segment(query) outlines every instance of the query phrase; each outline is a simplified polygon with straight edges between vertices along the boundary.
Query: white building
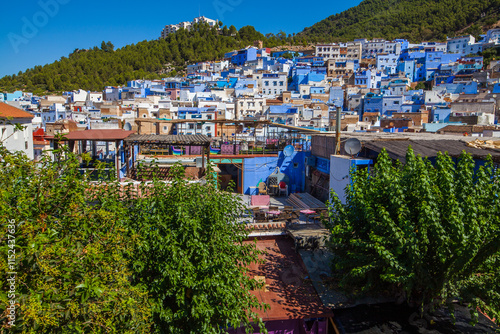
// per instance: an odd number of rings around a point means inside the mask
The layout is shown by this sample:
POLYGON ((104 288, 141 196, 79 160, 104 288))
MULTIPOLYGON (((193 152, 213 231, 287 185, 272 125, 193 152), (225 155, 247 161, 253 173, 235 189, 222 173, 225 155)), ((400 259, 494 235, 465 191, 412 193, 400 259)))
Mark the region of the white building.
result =
POLYGON ((287 91, 287 84, 288 86, 287 75, 284 73, 265 73, 261 79, 262 85, 262 94, 273 95, 282 95, 283 91, 287 91))
POLYGON ((42 123, 42 126, 45 130, 46 123, 53 123, 60 120, 64 120, 68 118, 67 111, 64 105, 59 103, 55 103, 50 106, 48 110, 46 109, 40 112, 40 115, 42 123))
POLYGON ((193 19, 192 24, 201 23, 205 23, 209 25, 211 27, 218 27, 218 20, 209 19, 209 18, 202 16, 201 16, 193 19))
POLYGON ((181 22, 177 24, 166 25, 162 31, 161 34, 161 38, 166 38, 169 34, 177 32, 180 28, 190 31, 192 25, 199 23, 206 23, 211 27, 218 27, 218 20, 214 20, 207 18, 203 16, 198 17, 194 18, 192 22, 187 21, 181 22))
POLYGON ((381 54, 377 54, 377 69, 378 71, 382 71, 387 74, 394 74, 398 71, 396 71, 398 63, 398 55, 385 53, 379 53, 381 54))
POLYGON ((451 53, 466 54, 468 46, 475 43, 475 39, 472 35, 468 35, 466 36, 462 36, 451 38, 447 38, 447 53, 451 53))
POLYGON ((250 96, 242 96, 236 99, 236 111, 237 119, 244 119, 248 117, 259 117, 263 115, 266 107, 266 99, 262 97, 250 96))
POLYGON ((4 103, 0 102, 0 140, 7 149, 12 152, 21 151, 27 155, 29 159, 34 159, 33 136, 33 131, 32 120, 34 116, 20 109, 16 108, 4 103), (20 125, 24 128, 21 130, 16 130, 16 125, 20 125))
POLYGON ((315 55, 318 57, 323 57, 324 61, 333 60, 361 60, 362 50, 362 46, 360 42, 347 42, 349 43, 331 44, 322 44, 316 45, 316 51, 315 55))
POLYGON ((77 90, 79 91, 74 91, 70 93, 71 102, 75 103, 76 102, 86 102, 88 97, 88 92, 81 89, 77 90))
POLYGON ((95 102, 102 102, 103 100, 103 93, 101 92, 90 92, 88 95, 88 101, 95 102))
POLYGON ((496 28, 498 29, 489 29, 484 39, 484 42, 487 43, 500 43, 500 28, 496 28))

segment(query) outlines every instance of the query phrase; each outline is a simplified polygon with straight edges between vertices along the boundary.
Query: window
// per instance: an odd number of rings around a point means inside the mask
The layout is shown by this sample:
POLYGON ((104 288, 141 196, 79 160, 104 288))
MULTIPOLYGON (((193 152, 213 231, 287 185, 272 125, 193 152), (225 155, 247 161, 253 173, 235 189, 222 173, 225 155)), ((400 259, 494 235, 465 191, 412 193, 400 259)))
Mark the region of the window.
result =
POLYGON ((284 84, 284 82, 282 81, 280 81, 280 86, 283 86, 284 84))
POLYGON ((206 131, 211 131, 211 126, 206 126, 206 131))
POLYGON ((194 124, 190 124, 192 123, 188 124, 188 128, 189 130, 193 130, 194 128, 194 124))
POLYGON ((265 81, 265 86, 269 86, 269 81, 265 81))
POLYGON ((28 147, 28 141, 25 141, 25 148, 27 151, 28 147))
POLYGON ((207 115, 207 120, 212 120, 212 115, 207 115))
POLYGON ((277 86, 277 82, 275 80, 273 83, 273 86, 277 86))

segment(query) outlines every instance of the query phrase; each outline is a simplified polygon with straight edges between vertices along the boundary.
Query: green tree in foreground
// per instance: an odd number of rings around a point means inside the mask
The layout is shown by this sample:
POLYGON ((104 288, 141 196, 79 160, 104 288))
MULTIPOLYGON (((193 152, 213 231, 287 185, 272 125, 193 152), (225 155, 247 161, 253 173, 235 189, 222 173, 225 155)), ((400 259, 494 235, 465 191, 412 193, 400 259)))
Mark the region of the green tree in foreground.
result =
POLYGON ((156 180, 137 189, 130 185, 125 187, 115 180, 92 182, 79 172, 80 158, 63 150, 54 151, 55 159, 44 158, 40 163, 31 162, 24 154, 8 152, 0 143, 0 332, 48 333, 218 333, 231 326, 248 326, 251 320, 263 325, 252 310, 263 307, 249 291, 260 287, 247 273, 246 265, 258 259, 259 254, 254 244, 242 243, 248 237, 243 225, 235 223, 244 208, 240 200, 232 194, 218 190, 210 177, 206 184, 186 182, 181 165, 173 169, 174 182, 166 183, 156 180), (16 312, 15 327, 9 328, 8 308, 10 304, 8 274, 16 270, 15 294, 16 312), (8 255, 15 253, 15 270, 9 268, 8 255))
POLYGON ((39 163, 34 163, 21 153, 12 154, 0 145, 0 333, 145 333, 151 326, 151 313, 145 288, 138 285, 133 286, 128 279, 132 275, 127 258, 133 257, 132 248, 136 235, 128 230, 122 217, 127 215, 123 205, 107 200, 107 192, 104 188, 89 192, 87 179, 78 172, 79 162, 76 156, 69 154, 62 158, 62 150, 54 153, 61 158, 53 161, 46 158, 39 163), (15 301, 15 327, 9 327, 8 309, 11 300, 15 301), (18 272, 14 283, 15 293, 10 292, 9 272, 18 272), (8 261, 8 256, 16 255, 14 268, 8 261))
POLYGON ((258 260, 259 253, 254 244, 243 243, 247 238, 245 224, 235 223, 243 213, 244 208, 240 199, 231 193, 218 190, 211 172, 207 171, 207 180, 205 184, 188 182, 184 176, 184 169, 179 165, 175 165, 172 169, 173 180, 171 184, 156 180, 141 186, 141 192, 149 194, 138 200, 133 200, 129 203, 131 228, 139 233, 141 238, 134 256, 134 277, 136 281, 146 285, 152 300, 155 330, 165 333, 223 333, 227 327, 249 326, 251 320, 263 325, 253 310, 263 307, 249 291, 258 288, 257 282, 247 274, 247 265, 258 260))
POLYGON ((371 174, 364 170, 351 172, 352 182, 347 189, 346 204, 342 205, 337 196, 333 196, 333 207, 331 211, 331 247, 336 256, 335 267, 342 275, 341 286, 363 292, 391 289, 404 293, 410 303, 426 309, 445 304, 451 305, 451 301, 457 300, 468 305, 475 316, 479 307, 493 318, 500 319, 500 224, 499 173, 495 171, 490 160, 476 171, 474 160, 464 152, 456 164, 447 154, 439 154, 434 166, 427 160, 415 155, 410 147, 407 153, 405 166, 398 163, 394 165, 385 150, 381 152, 371 174))

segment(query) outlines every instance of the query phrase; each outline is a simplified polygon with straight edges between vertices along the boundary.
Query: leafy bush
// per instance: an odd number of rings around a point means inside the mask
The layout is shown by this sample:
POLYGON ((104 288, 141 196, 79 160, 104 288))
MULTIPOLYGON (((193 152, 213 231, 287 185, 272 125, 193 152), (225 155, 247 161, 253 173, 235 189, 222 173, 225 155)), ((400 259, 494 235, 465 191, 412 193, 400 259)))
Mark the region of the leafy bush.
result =
POLYGON ((371 174, 364 170, 351 172, 352 182, 347 189, 346 205, 342 204, 337 196, 333 196, 333 207, 331 211, 331 248, 336 255, 335 266, 341 273, 341 286, 363 292, 395 289, 405 294, 409 302, 426 307, 449 302, 455 299, 468 304, 473 312, 480 307, 498 320, 500 313, 500 252, 500 208, 498 174, 490 160, 476 171, 474 160, 464 152, 456 164, 447 154, 439 154, 434 165, 426 159, 416 157, 410 147, 407 153, 405 165, 393 164, 385 149, 381 152, 371 174))
POLYGON ((170 333, 219 333, 231 326, 249 325, 251 320, 261 323, 253 309, 259 309, 263 307, 249 291, 258 288, 257 282, 247 274, 247 265, 258 260, 259 253, 254 244, 242 244, 248 235, 243 224, 235 223, 241 216, 245 208, 238 197, 228 192, 218 190, 212 172, 208 170, 206 184, 190 183, 184 176, 184 169, 179 165, 174 165, 170 175, 174 177, 171 184, 156 179, 150 184, 142 184, 140 191, 149 195, 129 202, 131 228, 139 233, 141 237, 135 252, 134 271, 134 280, 146 285, 152 300, 155 329, 170 333))
POLYGON ((151 313, 146 290, 142 285, 132 285, 129 279, 132 275, 127 258, 133 256, 132 246, 136 236, 124 224, 125 208, 118 203, 108 200, 106 189, 89 191, 89 182, 78 171, 79 162, 76 156, 59 151, 55 152, 57 158, 54 162, 46 158, 37 164, 21 154, 11 154, 0 144, 0 254, 0 327, 8 328, 7 307, 12 299, 17 305, 15 327, 10 328, 10 332, 37 333, 77 333, 81 332, 110 333, 145 333, 151 325, 151 313), (10 272, 17 272, 15 298, 9 298, 7 278, 11 277, 10 272), (9 267, 7 255, 11 255, 15 250, 16 262, 15 268, 9 267), (12 233, 7 232, 9 225, 16 225, 13 229, 9 228, 12 233))
MULTIPOLYGON (((32 162, 22 153, 11 154, 0 143, 0 319, 0 332, 47 333, 138 333, 156 332, 181 333, 219 333, 230 327, 248 326, 251 320, 263 325, 252 310, 263 307, 249 291, 260 285, 247 274, 246 264, 258 260, 259 253, 254 245, 242 244, 247 236, 244 225, 235 223, 244 208, 240 200, 232 194, 218 190, 210 173, 206 184, 185 181, 182 166, 174 167, 174 182, 167 183, 157 180, 135 188, 131 185, 125 186, 107 177, 91 183, 87 177, 79 172, 80 157, 63 150, 54 151, 54 160, 46 157, 39 163, 32 162), (10 327, 7 308, 12 301, 8 279, 13 271, 17 272, 15 291, 16 314, 15 327, 10 327), (7 259, 13 249, 17 258, 13 268, 7 259)), ((97 166, 104 177, 103 166, 97 166)))

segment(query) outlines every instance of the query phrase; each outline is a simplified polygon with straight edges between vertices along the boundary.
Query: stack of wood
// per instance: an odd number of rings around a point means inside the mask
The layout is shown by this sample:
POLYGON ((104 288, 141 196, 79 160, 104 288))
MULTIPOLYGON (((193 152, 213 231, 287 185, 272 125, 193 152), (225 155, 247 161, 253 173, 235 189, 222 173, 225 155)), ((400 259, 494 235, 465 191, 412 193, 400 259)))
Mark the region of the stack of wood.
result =
POLYGON ((326 204, 322 202, 311 195, 307 193, 292 193, 288 198, 288 203, 290 203, 294 208, 305 209, 322 209, 326 208, 326 204))

